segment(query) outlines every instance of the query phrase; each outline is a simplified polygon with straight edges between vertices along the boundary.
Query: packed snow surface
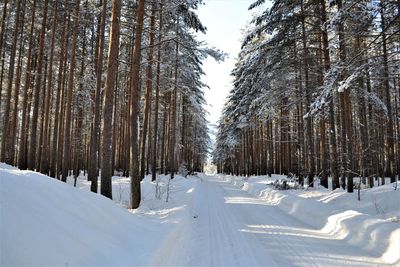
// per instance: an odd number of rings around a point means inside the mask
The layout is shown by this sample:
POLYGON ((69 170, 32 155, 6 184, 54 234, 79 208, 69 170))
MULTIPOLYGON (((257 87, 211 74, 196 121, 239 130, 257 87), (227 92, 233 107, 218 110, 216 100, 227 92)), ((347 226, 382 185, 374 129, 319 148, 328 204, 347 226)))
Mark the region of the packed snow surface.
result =
POLYGON ((355 194, 348 194, 341 190, 331 191, 316 187, 305 190, 276 191, 268 184, 280 176, 247 178, 221 175, 209 175, 202 174, 185 178, 178 176, 169 183, 167 176, 160 176, 158 183, 151 182, 148 176, 142 183, 143 200, 140 208, 134 211, 126 209, 129 198, 129 178, 113 176, 113 192, 114 202, 99 195, 89 192, 89 184, 84 176, 78 177, 77 189, 72 186, 72 178, 66 184, 35 172, 19 170, 4 164, 0 164, 0 266, 22 265, 31 266, 220 266, 369 266, 400 265, 400 190, 394 190, 394 184, 362 190, 360 203, 355 194))

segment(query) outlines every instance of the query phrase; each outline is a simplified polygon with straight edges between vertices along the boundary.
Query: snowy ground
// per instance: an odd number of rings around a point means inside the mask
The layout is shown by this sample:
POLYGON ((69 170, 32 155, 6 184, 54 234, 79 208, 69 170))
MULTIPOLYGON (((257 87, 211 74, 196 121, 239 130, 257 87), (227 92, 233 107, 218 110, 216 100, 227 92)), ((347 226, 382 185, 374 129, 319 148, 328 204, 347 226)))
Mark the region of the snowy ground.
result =
MULTIPOLYGON (((170 189, 171 195, 168 203, 165 202, 166 196, 166 178, 163 181, 159 200, 155 196, 155 186, 147 178, 142 184, 144 201, 140 209, 132 211, 120 206, 128 202, 128 192, 129 184, 126 178, 114 177, 113 183, 114 191, 114 198, 118 205, 112 201, 99 195, 89 192, 88 184, 82 176, 78 182, 79 190, 49 177, 34 172, 18 170, 0 162, 0 266, 145 266, 149 266, 154 253, 169 233, 177 228, 189 202, 198 178, 186 179, 178 176, 171 184, 170 189)), ((73 183, 72 179, 68 182, 73 183)))
POLYGON ((332 191, 316 188, 300 190, 276 191, 268 184, 280 176, 247 178, 219 175, 200 175, 186 179, 178 176, 169 186, 169 202, 166 203, 168 179, 160 176, 160 193, 156 194, 156 184, 151 182, 148 177, 142 182, 143 202, 138 210, 130 211, 125 208, 129 198, 129 178, 113 177, 113 202, 101 196, 89 192, 89 184, 82 175, 78 180, 78 190, 71 186, 72 178, 67 185, 43 175, 28 171, 21 171, 0 163, 0 235, 0 265, 63 266, 101 265, 106 266, 315 266, 367 266, 400 265, 400 188, 396 192, 391 184, 371 189, 362 190, 361 201, 357 202, 357 196, 340 190, 332 191))

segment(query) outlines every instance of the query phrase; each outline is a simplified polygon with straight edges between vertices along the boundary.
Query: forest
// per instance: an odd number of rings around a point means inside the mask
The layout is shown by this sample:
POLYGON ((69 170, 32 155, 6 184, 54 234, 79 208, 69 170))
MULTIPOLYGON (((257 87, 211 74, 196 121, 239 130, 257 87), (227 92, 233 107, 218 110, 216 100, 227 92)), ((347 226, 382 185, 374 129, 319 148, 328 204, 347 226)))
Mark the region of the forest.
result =
MULTIPOLYGON (((387 176, 393 184, 400 171, 400 0, 315 0, 273 1, 272 6, 257 13, 246 31, 241 50, 232 74, 234 81, 219 122, 216 147, 213 153, 213 159, 220 172, 241 175, 262 175, 276 173, 297 177, 300 184, 312 186, 317 177, 324 187, 328 188, 328 177, 332 177, 332 190, 341 187, 349 192, 362 185, 354 184, 354 177, 361 177, 361 184, 372 188, 374 180, 383 185, 387 176)), ((248 9, 255 9, 264 4, 265 0, 257 0, 248 9)))
POLYGON ((400 266, 400 0, 0 0, 0 266, 275 266, 279 267, 400 266))
POLYGON ((201 61, 208 56, 222 61, 225 54, 195 39, 196 33, 207 31, 194 12, 202 1, 162 1, 90 0, 5 0, 0 3, 1 18, 0 33, 0 81, 1 161, 23 169, 35 170, 65 182, 69 175, 78 176, 81 171, 86 172, 93 192, 100 190, 102 195, 112 198, 111 178, 115 171, 132 177, 132 207, 138 207, 140 200, 140 182, 146 174, 152 173, 154 181, 157 172, 173 174, 182 169, 189 173, 201 170, 207 158, 210 145, 204 103, 203 91, 206 86, 200 79, 203 73, 201 61), (97 188, 100 176, 102 188, 97 188))

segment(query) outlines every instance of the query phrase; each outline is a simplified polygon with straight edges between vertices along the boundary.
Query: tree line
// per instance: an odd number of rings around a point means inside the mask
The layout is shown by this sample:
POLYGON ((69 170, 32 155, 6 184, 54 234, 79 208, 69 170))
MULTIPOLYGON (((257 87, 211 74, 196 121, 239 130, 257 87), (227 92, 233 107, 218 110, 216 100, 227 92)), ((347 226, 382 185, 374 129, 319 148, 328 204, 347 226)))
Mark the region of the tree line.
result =
POLYGON ((353 192, 355 177, 360 177, 363 184, 372 187, 375 179, 383 185, 387 176, 394 183, 400 171, 400 0, 295 0, 273 1, 269 9, 264 6, 264 0, 257 0, 248 9, 259 9, 244 37, 243 46, 232 74, 234 82, 219 123, 216 145, 212 156, 219 172, 247 175, 279 173, 296 175, 301 183, 312 184, 317 177, 323 186, 328 187, 328 176, 332 176, 332 188, 346 187, 348 192, 353 192))
POLYGON ((152 174, 152 180, 156 180, 156 173, 171 174, 171 179, 180 168, 189 172, 200 171, 205 162, 210 142, 207 132, 206 112, 204 106, 203 89, 207 86, 200 81, 203 74, 201 60, 210 55, 218 60, 223 59, 223 53, 196 40, 196 32, 207 31, 194 12, 202 1, 174 0, 133 0, 5 0, 0 2, 0 83, 1 161, 25 169, 36 170, 65 182, 71 174, 76 179, 83 170, 91 184, 91 191, 98 192, 98 177, 101 177, 101 194, 112 199, 112 176, 117 171, 131 178, 131 208, 137 208, 140 202, 140 182, 146 174, 152 174))

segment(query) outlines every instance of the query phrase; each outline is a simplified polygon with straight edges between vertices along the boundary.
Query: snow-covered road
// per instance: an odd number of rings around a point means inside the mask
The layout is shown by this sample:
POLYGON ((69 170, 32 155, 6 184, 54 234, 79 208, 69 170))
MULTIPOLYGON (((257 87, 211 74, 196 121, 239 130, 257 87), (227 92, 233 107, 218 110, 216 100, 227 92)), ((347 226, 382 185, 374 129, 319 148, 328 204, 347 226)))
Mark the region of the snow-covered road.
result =
POLYGON ((270 205, 265 201, 250 195, 228 182, 223 181, 214 176, 203 176, 197 188, 187 214, 181 225, 166 239, 154 258, 154 266, 280 266, 383 266, 379 259, 380 255, 371 255, 371 253, 350 245, 334 232, 324 232, 303 223, 274 205, 270 205))
POLYGON ((267 184, 280 177, 237 177, 220 174, 211 177, 201 174, 185 178, 178 175, 171 182, 167 176, 159 176, 159 189, 155 195, 157 184, 152 182, 149 175, 142 183, 142 203, 140 208, 131 212, 123 208, 124 203, 129 203, 129 178, 113 176, 114 202, 97 194, 89 192, 90 185, 85 176, 78 178, 78 190, 69 185, 35 172, 22 170, 0 163, 0 262, 1 266, 202 266, 383 266, 387 263, 400 267, 400 212, 400 193, 390 184, 362 191, 362 201, 356 201, 356 196, 339 189, 334 191, 318 188, 311 190, 276 190, 267 184), (168 191, 170 200, 165 202, 168 191))

